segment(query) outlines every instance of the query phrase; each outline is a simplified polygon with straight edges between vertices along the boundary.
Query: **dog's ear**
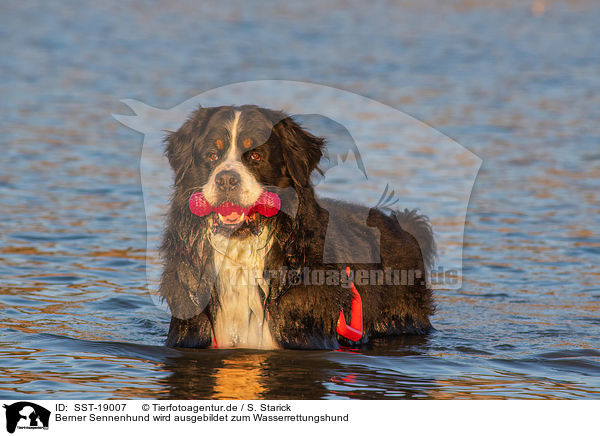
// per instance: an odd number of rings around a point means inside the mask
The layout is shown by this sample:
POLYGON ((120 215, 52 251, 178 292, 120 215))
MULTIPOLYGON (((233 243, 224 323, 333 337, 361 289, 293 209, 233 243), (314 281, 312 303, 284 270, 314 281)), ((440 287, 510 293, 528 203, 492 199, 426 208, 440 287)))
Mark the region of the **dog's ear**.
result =
POLYGON ((313 135, 304 129, 290 117, 286 116, 274 124, 273 131, 277 136, 282 146, 283 156, 287 171, 296 186, 302 188, 308 185, 312 171, 316 168, 323 154, 323 150, 325 143, 324 138, 318 137, 313 135))
POLYGON ((165 138, 166 149, 165 153, 175 173, 175 185, 178 185, 185 177, 193 162, 193 152, 195 143, 200 141, 205 131, 205 127, 213 112, 212 108, 203 108, 199 106, 176 132, 168 132, 165 138))

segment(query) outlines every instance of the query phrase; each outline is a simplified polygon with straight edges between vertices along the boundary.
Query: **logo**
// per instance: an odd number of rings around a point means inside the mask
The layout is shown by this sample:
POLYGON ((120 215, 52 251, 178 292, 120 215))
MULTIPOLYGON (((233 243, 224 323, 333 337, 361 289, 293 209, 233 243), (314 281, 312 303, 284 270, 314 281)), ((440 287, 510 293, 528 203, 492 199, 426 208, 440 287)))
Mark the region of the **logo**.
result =
POLYGON ((49 421, 51 412, 43 407, 31 402, 17 402, 10 405, 6 405, 2 406, 6 409, 6 428, 9 433, 14 433, 16 429, 48 429, 49 421))

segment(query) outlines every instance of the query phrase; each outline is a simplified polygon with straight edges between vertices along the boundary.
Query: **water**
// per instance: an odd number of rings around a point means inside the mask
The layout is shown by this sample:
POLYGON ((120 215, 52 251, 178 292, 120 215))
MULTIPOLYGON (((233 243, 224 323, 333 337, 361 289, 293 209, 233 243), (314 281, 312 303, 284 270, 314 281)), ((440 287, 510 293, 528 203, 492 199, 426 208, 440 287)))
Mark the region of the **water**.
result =
MULTIPOLYGON (((81 8, 77 2, 8 3, 0 6, 0 145, 2 152, 0 171, 0 397, 9 398, 415 398, 600 398, 600 129, 600 29, 600 5, 588 1, 548 4, 544 11, 525 2, 406 2, 375 5, 333 1, 270 6, 257 2, 196 6, 194 2, 110 2, 81 8), (435 332, 423 338, 400 338, 356 350, 324 351, 173 350, 162 346, 170 317, 154 305, 146 289, 146 221, 140 178, 141 135, 117 123, 109 114, 127 111, 118 100, 131 97, 165 109, 209 89, 238 81, 281 78, 331 85, 376 99, 421 119, 484 159, 469 205, 465 235, 463 288, 436 291, 435 332)), ((431 216, 436 229, 451 225, 445 217, 431 216)))

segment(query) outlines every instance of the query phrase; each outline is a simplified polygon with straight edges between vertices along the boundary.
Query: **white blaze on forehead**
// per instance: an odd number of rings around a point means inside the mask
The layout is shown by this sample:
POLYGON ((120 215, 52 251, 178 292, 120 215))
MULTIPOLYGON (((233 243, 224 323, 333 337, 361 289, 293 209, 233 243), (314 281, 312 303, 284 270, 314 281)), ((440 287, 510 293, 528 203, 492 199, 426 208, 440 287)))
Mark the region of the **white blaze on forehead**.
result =
POLYGON ((227 154, 226 161, 233 160, 237 158, 237 141, 239 126, 239 122, 241 115, 241 111, 235 111, 233 119, 229 122, 227 128, 229 132, 230 138, 230 146, 227 154))

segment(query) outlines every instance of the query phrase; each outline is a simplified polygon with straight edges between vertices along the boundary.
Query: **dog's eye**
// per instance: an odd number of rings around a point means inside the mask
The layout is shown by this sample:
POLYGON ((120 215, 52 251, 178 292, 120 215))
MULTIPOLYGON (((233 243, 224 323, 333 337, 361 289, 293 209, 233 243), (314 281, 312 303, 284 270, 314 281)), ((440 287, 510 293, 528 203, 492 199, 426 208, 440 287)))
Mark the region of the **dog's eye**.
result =
POLYGON ((255 161, 259 161, 261 159, 261 155, 257 152, 252 152, 249 157, 250 157, 251 160, 255 161))
POLYGON ((207 159, 211 161, 216 161, 218 159, 218 155, 215 153, 211 153, 207 155, 207 159))

